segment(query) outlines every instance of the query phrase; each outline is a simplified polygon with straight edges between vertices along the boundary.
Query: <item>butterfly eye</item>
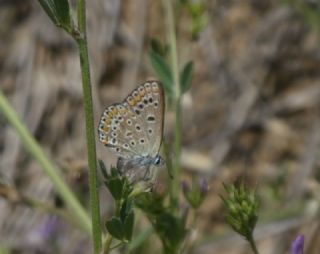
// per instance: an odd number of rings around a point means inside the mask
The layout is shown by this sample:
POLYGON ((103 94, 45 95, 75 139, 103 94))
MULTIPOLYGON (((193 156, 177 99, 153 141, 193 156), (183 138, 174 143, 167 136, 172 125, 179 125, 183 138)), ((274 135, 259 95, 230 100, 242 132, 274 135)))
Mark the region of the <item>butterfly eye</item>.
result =
POLYGON ((154 161, 154 165, 159 166, 163 164, 164 162, 160 155, 157 155, 154 161))

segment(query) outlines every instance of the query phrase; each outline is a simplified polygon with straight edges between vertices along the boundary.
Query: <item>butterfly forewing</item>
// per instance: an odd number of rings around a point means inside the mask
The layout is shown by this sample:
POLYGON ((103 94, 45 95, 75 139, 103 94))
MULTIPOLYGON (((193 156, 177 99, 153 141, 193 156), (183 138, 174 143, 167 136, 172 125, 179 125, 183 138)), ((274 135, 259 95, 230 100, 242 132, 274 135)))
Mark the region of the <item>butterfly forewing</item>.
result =
POLYGON ((157 155, 161 143, 163 128, 164 100, 163 89, 160 83, 156 81, 148 81, 140 86, 127 96, 123 103, 115 104, 107 108, 102 114, 99 125, 99 138, 101 142, 110 147, 121 157, 128 159, 144 156, 149 156, 153 157, 157 155))

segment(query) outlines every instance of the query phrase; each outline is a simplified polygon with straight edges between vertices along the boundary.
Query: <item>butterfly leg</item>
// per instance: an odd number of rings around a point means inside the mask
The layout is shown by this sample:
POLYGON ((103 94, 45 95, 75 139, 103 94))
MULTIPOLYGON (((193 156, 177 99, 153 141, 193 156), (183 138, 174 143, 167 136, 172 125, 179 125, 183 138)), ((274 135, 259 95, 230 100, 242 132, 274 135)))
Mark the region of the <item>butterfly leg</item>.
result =
POLYGON ((150 164, 146 169, 143 179, 145 181, 150 181, 148 180, 152 179, 152 174, 150 168, 150 164))

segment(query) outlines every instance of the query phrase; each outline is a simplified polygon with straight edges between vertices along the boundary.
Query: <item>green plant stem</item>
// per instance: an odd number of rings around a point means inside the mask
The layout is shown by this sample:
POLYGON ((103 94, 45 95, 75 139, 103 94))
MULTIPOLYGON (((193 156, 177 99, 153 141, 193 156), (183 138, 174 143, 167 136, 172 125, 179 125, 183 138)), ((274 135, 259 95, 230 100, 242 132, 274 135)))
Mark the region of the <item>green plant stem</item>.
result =
POLYGON ((97 162, 96 153, 95 136, 94 121, 93 108, 91 86, 89 63, 87 44, 86 27, 86 4, 85 0, 77 0, 78 22, 78 28, 80 33, 80 37, 76 39, 78 44, 79 49, 81 70, 82 78, 84 107, 86 124, 87 151, 88 155, 89 175, 90 203, 91 208, 92 226, 94 249, 94 253, 100 253, 102 246, 102 238, 100 218, 99 197, 97 179, 97 162))
POLYGON ((111 245, 113 238, 111 234, 107 234, 107 236, 104 243, 104 252, 102 253, 106 254, 110 254, 109 253, 111 246, 111 245))
POLYGON ((172 69, 173 79, 174 85, 173 83, 174 89, 174 93, 176 100, 179 100, 181 95, 180 88, 179 67, 178 62, 177 43, 176 34, 176 30, 175 19, 172 4, 173 3, 169 0, 165 0, 165 5, 167 14, 168 32, 168 33, 170 48, 171 67, 172 69))
POLYGON ((247 239, 249 242, 252 249, 255 254, 259 254, 259 253, 254 240, 253 237, 254 236, 251 236, 248 238, 247 239))
MULTIPOLYGON (((111 246, 113 239, 113 238, 111 234, 107 234, 106 238, 104 242, 103 247, 104 254, 109 254, 109 253, 112 249, 111 250, 111 246)), ((115 215, 118 216, 119 216, 121 207, 121 201, 115 201, 115 215)))
POLYGON ((174 131, 175 135, 174 146, 174 158, 173 169, 172 173, 173 177, 171 184, 170 193, 171 205, 173 209, 177 210, 178 206, 180 190, 181 174, 181 157, 182 125, 181 98, 178 58, 176 33, 175 18, 173 10, 172 2, 169 0, 165 0, 165 7, 167 15, 168 34, 170 49, 170 55, 172 72, 173 76, 174 96, 175 118, 175 126, 174 131))
POLYGON ((74 215, 78 219, 81 226, 84 229, 90 234, 91 230, 90 220, 86 212, 77 199, 66 184, 63 179, 58 172, 59 171, 50 161, 34 138, 30 133, 26 127, 19 119, 16 113, 12 108, 1 91, 0 92, 0 109, 9 122, 13 127, 16 131, 20 137, 22 142, 25 147, 32 155, 36 159, 40 165, 45 174, 49 177, 53 184, 56 190, 74 215))

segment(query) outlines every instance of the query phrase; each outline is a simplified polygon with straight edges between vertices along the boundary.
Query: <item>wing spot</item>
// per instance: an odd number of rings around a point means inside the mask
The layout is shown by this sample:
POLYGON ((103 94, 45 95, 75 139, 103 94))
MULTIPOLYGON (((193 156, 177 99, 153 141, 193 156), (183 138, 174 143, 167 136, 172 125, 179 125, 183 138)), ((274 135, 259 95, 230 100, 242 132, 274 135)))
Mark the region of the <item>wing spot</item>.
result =
POLYGON ((145 87, 148 88, 150 88, 150 83, 146 82, 148 83, 145 83, 145 87))
POLYGON ((143 139, 144 138, 140 139, 140 144, 142 144, 146 141, 143 139))
POLYGON ((112 132, 111 135, 113 137, 117 137, 117 133, 116 132, 112 132))
POLYGON ((153 102, 153 98, 151 96, 149 99, 149 103, 152 103, 153 102))
POLYGON ((147 121, 150 122, 155 122, 155 116, 154 115, 150 115, 147 117, 147 121))
POLYGON ((158 105, 158 101, 155 101, 154 104, 154 105, 157 109, 158 105))
POLYGON ((131 119, 127 119, 127 123, 130 127, 132 124, 132 120, 131 119))
POLYGON ((116 152, 120 152, 120 148, 118 146, 116 149, 116 152))
POLYGON ((140 132, 141 130, 140 124, 139 126, 138 124, 135 126, 137 131, 140 132))
POLYGON ((150 128, 149 127, 148 132, 150 135, 153 133, 153 130, 150 128))
POLYGON ((122 146, 127 149, 129 148, 129 145, 126 143, 122 146))
POLYGON ((146 106, 148 104, 148 100, 145 98, 144 97, 143 101, 146 106))
POLYGON ((132 146, 135 146, 136 144, 134 140, 131 140, 130 143, 132 146))
POLYGON ((132 132, 128 131, 127 131, 125 135, 127 136, 125 137, 131 137, 132 136, 132 132))
POLYGON ((135 112, 137 115, 140 115, 140 110, 136 109, 135 112))
POLYGON ((138 106, 140 109, 144 109, 142 108, 144 107, 142 103, 139 103, 138 106))

